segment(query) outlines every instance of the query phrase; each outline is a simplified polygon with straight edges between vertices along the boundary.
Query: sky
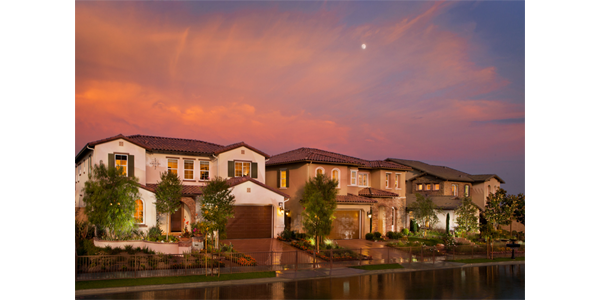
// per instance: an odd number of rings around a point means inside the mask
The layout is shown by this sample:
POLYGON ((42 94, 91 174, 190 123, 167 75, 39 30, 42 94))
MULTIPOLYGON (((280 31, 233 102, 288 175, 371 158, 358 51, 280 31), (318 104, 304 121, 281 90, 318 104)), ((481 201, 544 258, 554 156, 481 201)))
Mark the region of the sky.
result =
POLYGON ((271 155, 303 147, 312 147, 367 159, 403 158, 451 167, 472 174, 497 174, 507 183, 502 186, 511 194, 525 193, 525 3, 521 1, 434 1, 236 2, 181 1, 177 2, 75 2, 75 155, 88 142, 120 134, 137 134, 196 139, 225 145, 243 141, 271 155))

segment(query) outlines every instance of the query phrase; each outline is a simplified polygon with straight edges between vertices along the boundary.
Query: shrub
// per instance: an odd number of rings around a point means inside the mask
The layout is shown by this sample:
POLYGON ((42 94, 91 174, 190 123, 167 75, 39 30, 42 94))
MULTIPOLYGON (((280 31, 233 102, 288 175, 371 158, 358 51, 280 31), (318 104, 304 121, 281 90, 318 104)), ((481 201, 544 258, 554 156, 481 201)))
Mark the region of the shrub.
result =
POLYGON ((150 228, 148 232, 148 238, 151 240, 158 240, 162 235, 162 231, 159 227, 155 226, 154 226, 150 228))
POLYGON ((389 239, 394 239, 395 235, 395 233, 391 231, 388 231, 386 235, 389 239))
POLYGON ((382 235, 380 232, 374 232, 373 234, 375 238, 376 239, 380 239, 382 235))
POLYGON ((374 238, 374 234, 372 233, 367 233, 365 238, 368 240, 373 240, 374 238))
POLYGON ((410 231, 409 230, 408 228, 404 228, 403 230, 402 228, 401 234, 404 236, 408 236, 410 231))

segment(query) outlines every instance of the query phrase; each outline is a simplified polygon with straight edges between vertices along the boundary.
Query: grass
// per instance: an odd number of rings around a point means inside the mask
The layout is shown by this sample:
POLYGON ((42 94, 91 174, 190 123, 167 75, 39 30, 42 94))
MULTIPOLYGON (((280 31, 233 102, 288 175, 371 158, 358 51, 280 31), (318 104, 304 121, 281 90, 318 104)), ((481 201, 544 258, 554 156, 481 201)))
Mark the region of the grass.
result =
POLYGON ((431 237, 429 238, 424 238, 410 237, 407 239, 411 242, 421 242, 428 246, 433 246, 437 244, 443 244, 443 240, 436 238, 431 237))
POLYGON ((397 264, 383 264, 375 265, 357 266, 353 266, 349 267, 352 268, 364 270, 373 270, 392 269, 400 269, 405 268, 399 264, 395 263, 397 264))
POLYGON ((161 277, 126 279, 97 280, 89 281, 77 281, 75 284, 75 290, 121 287, 152 285, 173 284, 182 283, 205 282, 219 281, 236 280, 262 278, 267 278, 276 277, 276 273, 273 271, 268 271, 266 272, 238 273, 234 274, 223 274, 219 277, 213 276, 199 275, 183 276, 161 277))
POLYGON ((445 260, 448 262, 469 263, 482 263, 493 262, 512 261, 525 261, 525 257, 516 257, 514 260, 510 258, 503 258, 487 259, 483 258, 475 259, 454 260, 445 260))

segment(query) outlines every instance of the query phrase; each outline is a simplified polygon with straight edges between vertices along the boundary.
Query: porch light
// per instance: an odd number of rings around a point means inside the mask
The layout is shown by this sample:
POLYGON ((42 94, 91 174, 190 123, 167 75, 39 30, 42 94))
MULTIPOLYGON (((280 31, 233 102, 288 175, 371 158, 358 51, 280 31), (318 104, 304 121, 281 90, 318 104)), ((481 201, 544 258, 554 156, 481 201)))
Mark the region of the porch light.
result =
POLYGON ((286 210, 285 213, 286 216, 290 216, 290 211, 288 210, 286 210))
POLYGON ((372 213, 370 212, 367 214, 368 218, 372 218, 372 213))
POLYGON ((283 202, 279 202, 278 204, 279 208, 279 212, 283 214, 284 210, 283 206, 283 202))

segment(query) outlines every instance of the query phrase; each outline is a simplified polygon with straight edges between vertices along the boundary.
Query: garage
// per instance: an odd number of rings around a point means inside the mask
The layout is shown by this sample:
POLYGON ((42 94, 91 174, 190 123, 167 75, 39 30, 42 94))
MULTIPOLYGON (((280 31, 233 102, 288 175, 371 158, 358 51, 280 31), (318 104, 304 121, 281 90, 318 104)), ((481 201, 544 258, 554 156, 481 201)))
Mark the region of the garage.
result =
POLYGON ((334 212, 335 218, 333 222, 332 230, 328 238, 333 239, 358 239, 360 236, 360 219, 358 210, 339 210, 334 212))
POLYGON ((261 238, 271 238, 273 208, 272 204, 267 206, 234 206, 234 218, 229 219, 226 227, 227 239, 238 239, 261 238))

